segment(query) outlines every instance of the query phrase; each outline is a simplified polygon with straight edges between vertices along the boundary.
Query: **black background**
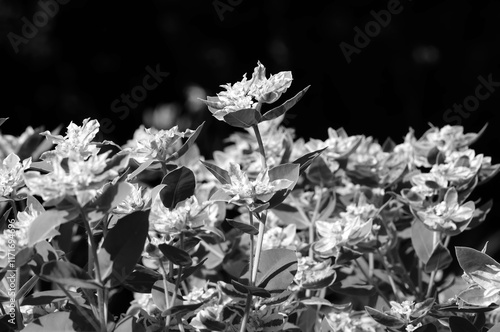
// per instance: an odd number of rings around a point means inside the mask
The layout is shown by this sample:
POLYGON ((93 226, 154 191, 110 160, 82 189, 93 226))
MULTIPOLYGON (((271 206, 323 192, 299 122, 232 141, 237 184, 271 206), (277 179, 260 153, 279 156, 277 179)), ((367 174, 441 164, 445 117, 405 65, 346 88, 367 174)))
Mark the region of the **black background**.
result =
MULTIPOLYGON (((400 143, 411 126, 419 137, 432 124, 442 126, 448 123, 444 116, 446 110, 473 94, 479 83, 478 77, 492 75, 494 81, 500 81, 500 34, 500 2, 475 0, 465 1, 414 0, 401 2, 402 12, 391 16, 391 22, 370 39, 369 44, 347 62, 339 46, 343 41, 354 46, 355 26, 364 31, 366 23, 375 20, 370 12, 387 9, 388 1, 252 1, 248 0, 192 1, 108 1, 74 0, 59 6, 59 12, 16 52, 9 38, 13 33, 22 36, 23 17, 30 21, 41 8, 38 1, 1 0, 0 5, 0 79, 3 84, 0 94, 0 116, 11 118, 2 127, 2 133, 19 135, 28 124, 34 127, 44 125, 48 130, 73 121, 79 125, 84 118, 109 118, 116 129, 104 136, 121 144, 132 137, 133 131, 144 121, 144 115, 161 105, 176 107, 184 120, 179 122, 182 129, 207 121, 199 144, 204 155, 209 156, 212 150, 221 148, 221 141, 231 129, 212 118, 206 108, 196 114, 187 107, 186 87, 197 84, 211 96, 220 91, 219 85, 240 80, 244 72, 250 75, 258 60, 266 66, 268 74, 291 70, 295 81, 284 97, 289 98, 306 86, 312 86, 287 119, 288 125, 295 127, 298 136, 326 139, 328 127, 344 127, 349 134, 371 135, 383 142, 387 136, 400 143), (142 82, 147 66, 157 66, 170 75, 123 119, 111 109, 112 102, 142 82)), ((488 122, 488 131, 474 147, 476 151, 493 157, 494 164, 500 162, 499 113, 500 91, 495 91, 467 118, 459 118, 466 132, 477 132, 488 122)), ((484 225, 455 239, 453 243, 481 248, 488 239, 491 254, 500 253, 499 208, 495 207, 484 225)), ((500 183, 498 178, 476 190, 472 198, 500 198, 497 189, 500 183)))

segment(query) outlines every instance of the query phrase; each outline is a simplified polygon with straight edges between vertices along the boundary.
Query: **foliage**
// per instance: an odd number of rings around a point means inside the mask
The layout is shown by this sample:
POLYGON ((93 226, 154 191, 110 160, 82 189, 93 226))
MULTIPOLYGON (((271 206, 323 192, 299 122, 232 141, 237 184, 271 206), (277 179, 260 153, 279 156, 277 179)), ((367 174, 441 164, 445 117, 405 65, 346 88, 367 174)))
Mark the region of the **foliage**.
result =
POLYGON ((239 129, 229 139, 230 144, 222 151, 214 151, 213 160, 203 160, 194 144, 203 126, 182 132, 176 127, 166 130, 140 127, 131 141, 122 147, 110 142, 94 142, 100 124, 87 118, 80 127, 72 122, 64 135, 40 130, 2 140, 0 175, 2 211, 0 223, 2 330, 43 331, 47 330, 120 332, 135 331, 447 331, 497 331, 495 310, 500 303, 500 264, 486 254, 486 247, 481 251, 466 247, 448 248, 450 238, 481 224, 491 209, 491 201, 483 204, 468 199, 475 188, 495 175, 500 167, 468 147, 483 133, 464 133, 460 126, 432 127, 418 139, 411 129, 399 145, 389 140, 381 145, 373 138, 360 135, 349 136, 343 129, 329 129, 327 140, 296 138, 293 130, 280 125, 285 115, 305 94, 309 86, 282 104, 263 112, 262 108, 274 103, 291 87, 292 72, 282 72, 267 78, 264 66, 259 62, 250 80, 224 85, 225 91, 204 101, 215 118, 239 129), (136 294, 127 312, 117 317, 109 311, 109 304, 119 289, 126 289, 136 294), (454 253, 464 273, 461 278, 448 269, 454 253), (41 134, 53 144, 24 144, 41 134), (86 262, 76 260, 78 247, 87 249, 86 262), (51 285, 49 290, 41 290, 42 281, 51 285))

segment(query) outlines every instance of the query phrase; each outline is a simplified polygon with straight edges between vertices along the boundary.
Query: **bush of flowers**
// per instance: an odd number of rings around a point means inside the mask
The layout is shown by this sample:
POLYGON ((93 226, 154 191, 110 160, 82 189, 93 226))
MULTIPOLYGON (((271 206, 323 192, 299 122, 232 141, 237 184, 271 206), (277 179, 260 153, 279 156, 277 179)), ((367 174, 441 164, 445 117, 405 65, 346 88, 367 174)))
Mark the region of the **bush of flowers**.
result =
MULTIPOLYGON (((285 115, 304 96, 309 86, 281 104, 276 103, 293 83, 291 71, 268 76, 260 61, 249 79, 222 86, 223 91, 203 101, 215 118, 237 128, 223 151, 214 151, 212 160, 203 160, 195 143, 204 125, 182 132, 176 127, 166 130, 140 127, 129 142, 121 147, 110 141, 95 142, 100 123, 87 118, 81 125, 71 123, 63 134, 30 128, 19 137, 0 135, 0 182, 1 204, 0 227, 1 331, 149 331, 350 331, 354 332, 399 331, 500 331, 497 309, 500 302, 500 264, 488 255, 488 248, 449 247, 450 238, 482 224, 493 204, 468 199, 474 189, 494 176, 500 168, 487 157, 469 148, 483 133, 464 133, 460 126, 432 127, 419 138, 411 129, 400 144, 389 139, 381 144, 371 136, 348 135, 344 129, 329 129, 327 140, 295 138, 294 130, 280 125, 285 115), (125 314, 113 315, 108 304, 124 289, 135 295, 125 314), (449 267, 456 260, 464 273, 456 275, 449 267)), ((0 123, 8 126, 6 117, 0 123)))

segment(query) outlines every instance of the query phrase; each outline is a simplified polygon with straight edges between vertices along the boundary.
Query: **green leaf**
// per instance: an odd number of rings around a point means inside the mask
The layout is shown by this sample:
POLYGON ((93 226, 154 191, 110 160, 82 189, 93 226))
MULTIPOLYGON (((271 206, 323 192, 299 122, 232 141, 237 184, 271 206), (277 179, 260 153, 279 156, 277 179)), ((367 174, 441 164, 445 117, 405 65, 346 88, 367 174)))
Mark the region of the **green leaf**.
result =
POLYGON ((498 323, 496 324, 487 331, 489 332, 500 332, 500 323, 498 323))
POLYGON ((168 260, 174 264, 185 267, 190 266, 192 265, 192 261, 191 257, 187 252, 180 248, 170 245, 164 243, 157 246, 160 250, 168 260))
POLYGON ((133 270, 143 251, 149 228, 149 211, 136 211, 120 219, 117 223, 107 234, 101 246, 97 252, 101 276, 104 283, 113 287, 123 283, 127 277, 133 270), (112 282, 108 283, 110 277, 112 282))
POLYGON ((225 170, 215 165, 201 160, 200 162, 205 166, 210 173, 212 173, 221 184, 231 184, 231 180, 228 172, 225 170))
POLYGON ((57 252, 55 250, 47 241, 42 241, 37 243, 34 247, 34 253, 31 259, 28 264, 29 264, 33 272, 37 275, 41 274, 41 269, 44 264, 51 261, 56 261, 58 258, 57 252))
POLYGON ((411 226, 411 241, 417 255, 420 260, 425 264, 428 262, 434 250, 434 232, 425 227, 423 223, 418 219, 414 219, 411 226))
POLYGON ((424 269, 425 272, 429 273, 435 270, 439 270, 447 268, 453 261, 452 257, 448 249, 439 242, 434 248, 432 253, 429 259, 425 264, 424 269))
POLYGON ((365 305, 365 309, 368 314, 377 322, 382 325, 387 327, 397 329, 401 328, 406 325, 405 322, 397 318, 381 312, 375 309, 365 305))
POLYGON ((281 105, 272 109, 265 113, 262 117, 262 121, 266 121, 274 119, 284 114, 290 109, 300 100, 310 87, 311 86, 308 86, 298 93, 293 97, 285 102, 281 105))
POLYGON ((4 122, 10 118, 0 118, 0 126, 3 125, 4 122))
POLYGON ((214 318, 204 316, 206 315, 201 315, 200 318, 201 323, 211 331, 223 331, 226 329, 226 325, 223 321, 218 321, 214 318))
POLYGON ((234 127, 243 128, 248 128, 261 122, 261 114, 255 109, 249 108, 251 109, 243 109, 233 112, 229 113, 224 116, 224 121, 230 125, 234 127))
POLYGON ((190 276, 201 269, 203 266, 203 265, 208 258, 203 258, 202 260, 198 262, 198 264, 183 269, 183 272, 181 277, 181 281, 183 281, 187 279, 190 276))
POLYGON ((455 247, 457 259, 461 267, 473 280, 481 286, 486 289, 490 287, 493 279, 495 280, 496 271, 495 271, 486 265, 491 265, 500 268, 500 264, 495 260, 486 254, 471 248, 463 247, 455 247))
POLYGON ((327 147, 320 149, 306 154, 292 162, 294 164, 298 164, 300 165, 299 172, 301 174, 309 167, 316 157, 317 158, 327 147))
POLYGON ((176 160, 182 156, 193 146, 203 127, 204 123, 204 122, 199 126, 198 126, 196 130, 189 137, 179 150, 175 152, 168 158, 167 158, 166 162, 170 162, 176 160))
POLYGON ((475 208, 472 219, 468 226, 468 229, 472 229, 478 226, 485 220, 492 208, 493 204, 493 200, 492 199, 478 207, 475 208))
POLYGON ((478 331, 474 325, 471 322, 464 318, 456 316, 453 316, 449 318, 449 324, 451 332, 476 332, 478 331))
POLYGON ((256 236, 254 235, 257 235, 259 233, 257 228, 251 225, 244 223, 239 222, 232 219, 226 219, 226 220, 232 227, 241 231, 248 234, 256 236))
POLYGON ((81 268, 76 265, 69 262, 63 261, 50 261, 52 262, 45 263, 42 267, 40 277, 45 280, 55 282, 64 285, 68 286, 85 288, 92 289, 99 289, 101 286, 95 281, 81 268))
MULTIPOLYGON (((164 281, 167 285, 167 290, 169 299, 171 299, 174 293, 175 289, 175 285, 167 281, 162 280, 158 280, 158 281, 154 283, 151 293, 153 301, 158 308, 163 311, 167 309, 165 301, 165 296, 164 281)), ((174 305, 182 305, 183 299, 181 295, 177 291, 177 295, 174 302, 174 305)))
POLYGON ((193 172, 188 168, 182 166, 170 172, 163 178, 161 183, 167 186, 160 191, 160 198, 165 207, 171 210, 175 208, 178 203, 194 195, 196 183, 195 177, 193 172))
POLYGON ((28 233, 28 245, 32 247, 37 243, 57 235, 60 233, 55 229, 60 225, 70 221, 76 218, 77 215, 75 213, 71 213, 67 211, 50 210, 42 213, 32 222, 29 228, 28 233))
POLYGON ((70 332, 85 331, 95 331, 94 327, 83 317, 79 313, 77 310, 74 310, 69 312, 65 311, 54 312, 47 315, 42 316, 34 320, 29 324, 21 331, 25 332, 60 331, 70 332))

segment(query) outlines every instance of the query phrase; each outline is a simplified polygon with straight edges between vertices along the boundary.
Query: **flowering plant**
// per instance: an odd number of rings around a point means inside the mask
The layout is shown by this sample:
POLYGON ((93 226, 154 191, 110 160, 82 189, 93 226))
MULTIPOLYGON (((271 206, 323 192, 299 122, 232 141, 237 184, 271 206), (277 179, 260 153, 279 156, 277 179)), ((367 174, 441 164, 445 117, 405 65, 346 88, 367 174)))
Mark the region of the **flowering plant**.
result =
POLYGON ((85 119, 81 125, 71 123, 64 134, 28 128, 20 137, 1 135, 0 164, 0 267, 1 331, 98 331, 102 332, 217 331, 317 331, 411 331, 500 331, 495 312, 500 304, 500 264, 483 251, 457 246, 454 251, 463 275, 455 275, 449 267, 453 262, 450 239, 483 223, 491 209, 491 202, 482 204, 469 198, 474 189, 494 176, 500 169, 499 165, 469 147, 482 133, 467 133, 459 126, 432 127, 418 139, 412 129, 399 145, 389 140, 381 146, 375 138, 349 134, 343 129, 329 129, 327 140, 296 138, 293 130, 280 124, 285 114, 303 97, 308 87, 279 106, 262 113, 262 106, 276 102, 292 85, 292 72, 281 72, 266 78, 265 68, 259 61, 251 79, 221 86, 226 90, 204 101, 215 118, 247 131, 236 131, 223 151, 214 151, 212 160, 204 160, 194 146, 204 124, 193 130, 139 128, 126 146, 94 141, 100 126, 97 120, 85 119), (131 295, 124 311, 119 311, 113 306, 123 294, 131 295), (23 144, 29 140, 40 144, 23 144))

